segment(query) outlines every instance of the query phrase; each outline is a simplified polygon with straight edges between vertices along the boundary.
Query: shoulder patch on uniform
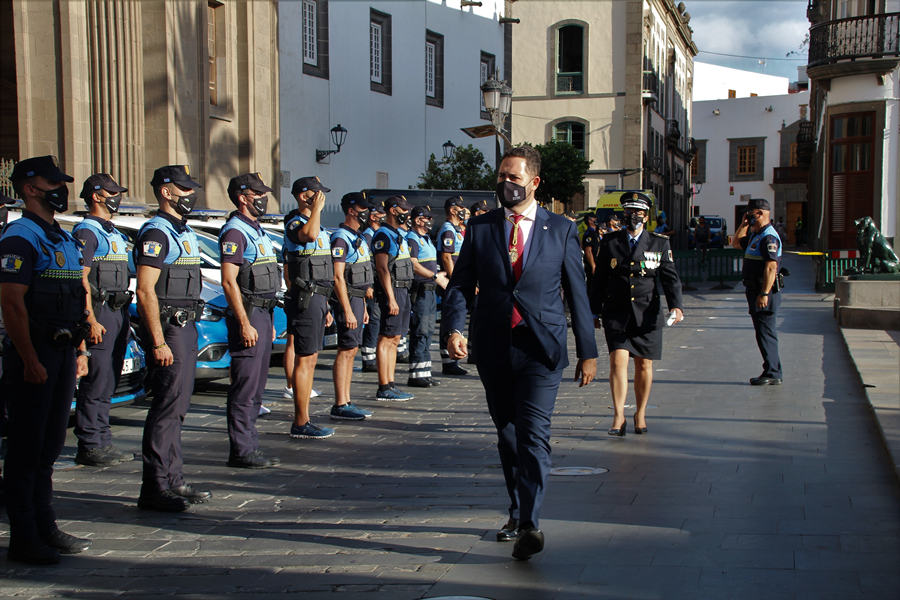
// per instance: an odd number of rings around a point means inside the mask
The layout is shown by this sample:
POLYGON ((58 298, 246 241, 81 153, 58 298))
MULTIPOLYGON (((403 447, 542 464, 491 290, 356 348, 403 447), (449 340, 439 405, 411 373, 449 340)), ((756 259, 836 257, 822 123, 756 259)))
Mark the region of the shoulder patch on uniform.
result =
POLYGON ((143 243, 143 256, 154 258, 159 256, 162 247, 160 243, 152 241, 148 241, 143 243))
POLYGON ((292 231, 296 229, 296 228, 300 226, 301 222, 299 219, 294 219, 296 220, 291 221, 288 226, 288 229, 292 231))
POLYGON ((232 256, 236 254, 237 248, 237 244, 231 241, 222 243, 222 254, 228 256, 232 256))
POLYGON ((668 240, 669 238, 669 236, 659 233, 654 232, 650 232, 650 235, 660 238, 668 240))
POLYGON ((445 237, 443 241, 444 246, 453 246, 454 244, 454 239, 450 237, 445 237))
POLYGON ((335 258, 342 258, 344 255, 344 248, 340 247, 333 247, 332 250, 332 256, 335 258))
POLYGON ((20 256, 12 254, 5 254, 0 259, 0 271, 7 273, 18 273, 22 266, 24 259, 20 256))
POLYGON ((672 250, 670 248, 667 252, 668 262, 674 262, 672 250))
POLYGON ((769 253, 777 253, 778 248, 778 244, 776 243, 771 243, 767 244, 767 249, 769 253))
POLYGON ((377 240, 374 244, 374 248, 377 250, 383 249, 385 244, 384 240, 377 240))

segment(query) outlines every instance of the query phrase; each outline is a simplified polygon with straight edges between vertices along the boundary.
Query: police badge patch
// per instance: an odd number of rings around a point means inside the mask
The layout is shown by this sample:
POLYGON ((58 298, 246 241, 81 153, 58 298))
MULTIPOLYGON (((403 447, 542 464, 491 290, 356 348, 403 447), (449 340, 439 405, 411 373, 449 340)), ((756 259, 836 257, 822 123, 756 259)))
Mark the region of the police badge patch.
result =
POLYGON ((263 244, 259 243, 258 246, 259 253, 261 256, 265 256, 266 252, 263 244))
POLYGON ((318 239, 317 240, 317 244, 319 248, 323 248, 324 246, 323 240, 320 238, 318 239))
POLYGON ((669 262, 674 262, 673 258, 673 254, 671 249, 669 249, 667 253, 668 261, 669 262))
POLYGON ((55 260, 56 264, 60 267, 64 266, 66 261, 65 258, 65 254, 61 251, 56 251, 55 254, 55 260))
POLYGON ((294 220, 289 224, 288 228, 292 231, 296 229, 296 228, 300 226, 301 222, 300 220, 294 220))
POLYGON ((143 252, 144 256, 153 258, 158 257, 161 251, 161 244, 157 242, 150 241, 148 242, 144 242, 143 247, 143 252))
POLYGON ((232 256, 236 254, 237 248, 237 244, 234 242, 226 242, 222 244, 222 254, 228 256, 232 256))
POLYGON ((385 244, 383 240, 379 240, 375 242, 374 247, 377 250, 383 249, 385 244))
POLYGON ((344 253, 344 248, 339 247, 336 247, 332 248, 332 256, 339 259, 343 257, 344 253))
POLYGON ((191 250, 190 243, 187 241, 183 241, 183 246, 185 250, 188 254, 191 254, 191 250))
POLYGON ((454 240, 449 237, 445 237, 443 241, 444 246, 445 246, 449 247, 454 245, 454 240))
POLYGON ((117 244, 117 242, 113 241, 111 243, 112 250, 114 253, 118 253, 117 244))
POLYGON ((23 259, 21 256, 10 254, 6 254, 0 260, 0 265, 2 265, 2 272, 11 273, 18 273, 22 267, 23 259))
POLYGON ((770 254, 775 254, 777 253, 778 247, 777 243, 771 243, 767 244, 767 249, 770 254))

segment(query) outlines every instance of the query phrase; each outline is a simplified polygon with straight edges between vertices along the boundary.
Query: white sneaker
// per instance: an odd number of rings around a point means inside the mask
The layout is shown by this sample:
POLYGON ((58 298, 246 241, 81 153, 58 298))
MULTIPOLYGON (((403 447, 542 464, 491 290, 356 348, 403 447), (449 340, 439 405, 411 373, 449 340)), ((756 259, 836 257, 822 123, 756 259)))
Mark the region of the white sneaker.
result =
POLYGON ((321 394, 320 392, 314 389, 312 389, 310 394, 310 398, 314 398, 320 396, 321 394))
POLYGON ((286 386, 285 387, 283 393, 283 398, 293 400, 293 392, 291 388, 286 386))
POLYGON ((259 416, 260 416, 271 413, 271 410, 264 406, 260 406, 259 412, 259 416))

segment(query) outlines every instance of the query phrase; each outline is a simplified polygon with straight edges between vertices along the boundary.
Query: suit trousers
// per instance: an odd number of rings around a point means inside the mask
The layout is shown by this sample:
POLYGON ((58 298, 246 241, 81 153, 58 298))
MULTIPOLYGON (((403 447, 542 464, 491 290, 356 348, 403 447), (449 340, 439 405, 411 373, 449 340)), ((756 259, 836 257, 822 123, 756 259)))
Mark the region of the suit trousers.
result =
POLYGON ((756 336, 756 340, 763 359, 763 370, 762 374, 773 378, 782 379, 782 368, 779 355, 776 325, 778 309, 781 302, 781 292, 776 292, 769 295, 768 307, 764 310, 756 309, 756 301, 761 289, 755 286, 747 286, 745 293, 756 336))
POLYGON ((174 363, 166 368, 154 364, 151 335, 143 331, 141 336, 150 367, 146 384, 152 399, 145 422, 142 444, 143 474, 142 495, 155 493, 184 485, 181 437, 182 424, 189 407, 194 385, 196 371, 198 334, 194 323, 190 322, 183 327, 170 324, 164 325, 164 338, 174 357, 174 363))
POLYGON ((24 381, 24 363, 14 346, 7 338, 3 354, 3 397, 8 413, 7 441, 8 447, 5 459, 4 488, 12 541, 33 539, 40 534, 48 534, 56 529, 56 515, 51 505, 53 465, 63 449, 70 410, 75 391, 76 371, 75 349, 71 346, 61 349, 53 348, 48 342, 36 342, 35 349, 38 359, 47 372, 47 381, 41 386, 24 381))
POLYGON ((226 324, 228 331, 229 352, 231 356, 230 376, 231 382, 227 395, 226 408, 226 417, 230 446, 230 458, 245 457, 258 449, 258 432, 256 426, 263 395, 266 387, 272 350, 273 318, 271 311, 253 307, 249 316, 251 325, 257 330, 258 338, 256 345, 248 348, 243 345, 240 332, 240 325, 230 310, 226 315, 226 324))
POLYGON ((543 356, 543 349, 533 332, 525 326, 519 326, 512 331, 508 364, 485 366, 479 363, 477 367, 485 390, 488 407, 499 438, 498 449, 508 493, 511 501, 509 516, 522 522, 532 521, 538 527, 541 506, 551 466, 550 427, 558 389, 562 379, 563 369, 550 369, 539 357, 543 356))
POLYGON ((113 311, 104 303, 95 313, 96 320, 107 329, 100 344, 92 344, 88 340, 87 347, 92 354, 88 361, 88 374, 81 378, 77 391, 74 433, 78 439, 78 451, 83 452, 93 448, 102 448, 111 445, 111 434, 109 422, 109 414, 111 398, 119 382, 129 339, 130 325, 126 317, 126 309, 113 311))

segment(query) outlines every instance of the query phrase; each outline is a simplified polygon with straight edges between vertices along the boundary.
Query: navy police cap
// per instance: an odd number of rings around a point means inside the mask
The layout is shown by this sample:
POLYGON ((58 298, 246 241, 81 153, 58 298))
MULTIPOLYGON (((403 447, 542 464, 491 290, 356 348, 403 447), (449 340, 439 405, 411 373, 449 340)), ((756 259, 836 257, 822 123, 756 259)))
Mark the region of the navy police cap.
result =
POLYGON ((629 208, 639 210, 649 211, 653 203, 650 197, 641 192, 631 191, 623 193, 620 199, 620 203, 623 208, 629 208))
POLYGON ((16 181, 36 176, 40 176, 52 182, 73 182, 74 178, 62 172, 59 167, 58 157, 51 155, 37 157, 27 158, 16 163, 9 177, 10 181, 16 181))
POLYGON ((293 195, 297 195, 309 191, 329 193, 332 189, 325 187, 317 176, 308 176, 297 179, 293 183, 291 193, 293 195))
POLYGON ((87 200, 95 193, 98 193, 104 190, 111 193, 116 194, 127 192, 128 189, 118 184, 109 174, 103 173, 98 173, 92 175, 85 180, 80 197, 87 200))
POLYGON ((191 189, 203 188, 200 184, 192 179, 190 175, 190 169, 188 165, 171 165, 157 168, 149 185, 155 187, 172 183, 191 189))
POLYGON ((232 178, 229 183, 227 190, 229 193, 234 192, 238 192, 249 189, 259 194, 269 193, 275 191, 264 184, 259 173, 247 173, 232 178))
POLYGON ((341 205, 343 210, 347 210, 352 207, 359 209, 368 210, 373 209, 373 204, 371 203, 363 192, 351 192, 343 196, 341 200, 341 205))

